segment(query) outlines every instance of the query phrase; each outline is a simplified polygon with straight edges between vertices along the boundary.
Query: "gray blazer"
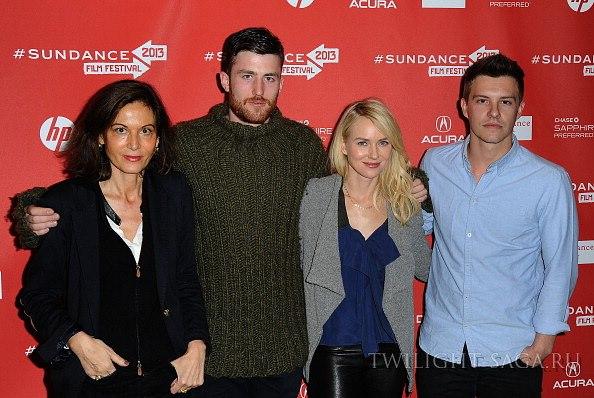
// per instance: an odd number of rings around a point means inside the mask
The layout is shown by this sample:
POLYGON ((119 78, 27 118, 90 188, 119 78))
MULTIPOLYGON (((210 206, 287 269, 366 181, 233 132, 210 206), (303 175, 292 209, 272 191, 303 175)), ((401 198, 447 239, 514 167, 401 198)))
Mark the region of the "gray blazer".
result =
MULTIPOLYGON (((343 179, 337 174, 322 178, 314 178, 309 181, 301 204, 300 218, 301 259, 304 279, 309 345, 309 355, 304 371, 305 378, 309 381, 309 369, 313 355, 321 339, 323 326, 345 296, 342 280, 338 241, 338 199, 343 179)), ((391 211, 388 211, 388 230, 401 255, 386 267, 383 302, 383 309, 393 330, 407 369, 410 391, 413 385, 412 369, 413 339, 413 295, 412 288, 413 276, 425 282, 428 276, 430 260, 430 251, 422 231, 422 222, 420 214, 415 215, 406 226, 402 226, 395 218, 391 211)))

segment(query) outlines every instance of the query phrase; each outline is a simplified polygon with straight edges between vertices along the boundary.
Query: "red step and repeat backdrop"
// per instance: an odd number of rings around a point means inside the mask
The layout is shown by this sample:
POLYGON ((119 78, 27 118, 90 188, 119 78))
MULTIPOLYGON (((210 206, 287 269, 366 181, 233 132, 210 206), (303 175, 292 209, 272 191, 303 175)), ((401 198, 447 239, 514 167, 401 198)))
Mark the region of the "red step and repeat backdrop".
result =
MULTIPOLYGON (((594 278, 594 0, 502 1, 472 0, 290 0, 86 1, 33 1, 5 2, 0 20, 1 109, 4 142, 0 147, 1 162, 0 203, 6 215, 12 195, 29 187, 48 184, 62 178, 60 161, 55 156, 68 141, 70 126, 85 100, 99 87, 115 79, 134 78, 150 82, 161 92, 175 122, 197 117, 223 98, 216 83, 222 41, 229 33, 250 26, 267 26, 282 39, 286 49, 285 82, 279 105, 286 116, 310 125, 327 144, 342 107, 354 100, 374 95, 386 101, 400 122, 410 156, 416 163, 427 148, 460 140, 466 131, 456 107, 460 77, 469 64, 491 53, 502 52, 519 61, 526 72, 526 109, 516 126, 516 134, 526 147, 566 168, 571 176, 580 218, 580 276, 570 307, 571 332, 558 338, 554 353, 547 362, 543 388, 545 397, 594 397, 594 294, 591 289, 594 278)), ((21 274, 30 253, 16 248, 5 217, 0 232, 0 397, 45 397, 42 373, 27 357, 36 344, 19 317, 14 301, 21 284, 21 274)), ((416 302, 421 303, 423 284, 415 287, 416 302)), ((416 307, 420 323, 421 306, 416 307)))

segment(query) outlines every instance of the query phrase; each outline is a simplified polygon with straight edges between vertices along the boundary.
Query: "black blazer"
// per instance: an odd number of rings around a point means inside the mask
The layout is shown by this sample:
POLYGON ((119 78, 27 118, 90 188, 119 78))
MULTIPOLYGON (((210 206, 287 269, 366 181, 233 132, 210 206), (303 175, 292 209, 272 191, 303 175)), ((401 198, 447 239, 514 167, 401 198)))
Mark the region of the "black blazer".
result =
MULTIPOLYGON (((63 181, 51 187, 40 199, 39 205, 52 208, 60 214, 59 224, 41 239, 39 247, 33 252, 26 269, 23 286, 19 298, 25 312, 30 318, 40 340, 36 353, 48 366, 49 388, 59 396, 67 396, 79 389, 85 375, 76 356, 72 355, 66 360, 55 363, 55 359, 63 348, 60 343, 65 334, 75 326, 93 336, 98 327, 99 305, 99 226, 97 216, 97 198, 95 184, 85 179, 76 178, 63 181)), ((154 248, 158 296, 167 331, 176 354, 180 356, 185 352, 189 341, 199 339, 209 345, 209 337, 203 298, 194 255, 194 222, 191 191, 184 177, 175 171, 163 176, 146 169, 142 190, 147 196, 154 248)))

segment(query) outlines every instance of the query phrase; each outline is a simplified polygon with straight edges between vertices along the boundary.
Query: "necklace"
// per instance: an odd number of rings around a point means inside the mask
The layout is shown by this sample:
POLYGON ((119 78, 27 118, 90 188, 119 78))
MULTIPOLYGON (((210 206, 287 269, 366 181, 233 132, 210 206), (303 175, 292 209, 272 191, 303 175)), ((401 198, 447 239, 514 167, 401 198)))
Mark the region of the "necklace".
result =
POLYGON ((343 185, 344 191, 346 195, 350 200, 355 208, 357 208, 361 210, 368 210, 374 208, 374 206, 372 205, 368 206, 364 206, 356 202, 350 195, 348 191, 348 189, 346 185, 343 185))

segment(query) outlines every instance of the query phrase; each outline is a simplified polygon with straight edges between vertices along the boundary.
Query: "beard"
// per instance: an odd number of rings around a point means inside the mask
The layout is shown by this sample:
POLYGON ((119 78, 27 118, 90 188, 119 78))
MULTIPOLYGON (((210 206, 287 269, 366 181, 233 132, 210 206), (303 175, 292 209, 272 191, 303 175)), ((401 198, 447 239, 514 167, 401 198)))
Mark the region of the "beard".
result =
POLYGON ((234 115, 243 122, 249 124, 263 124, 268 120, 276 105, 276 98, 270 100, 260 96, 251 97, 243 100, 240 100, 230 93, 229 96, 229 106, 234 115), (254 108, 249 106, 251 101, 265 102, 265 106, 259 106, 254 108))

